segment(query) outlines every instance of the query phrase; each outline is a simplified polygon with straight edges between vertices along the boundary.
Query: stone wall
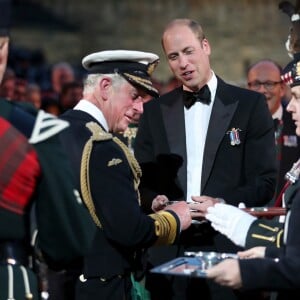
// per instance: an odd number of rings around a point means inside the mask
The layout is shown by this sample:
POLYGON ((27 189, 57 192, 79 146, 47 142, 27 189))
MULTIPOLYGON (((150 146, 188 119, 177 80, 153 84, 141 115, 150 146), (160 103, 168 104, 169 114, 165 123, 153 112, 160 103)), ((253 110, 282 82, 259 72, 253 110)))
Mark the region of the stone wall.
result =
POLYGON ((243 85, 245 78, 245 69, 249 64, 260 58, 272 58, 285 65, 289 60, 284 44, 286 40, 290 23, 288 16, 279 11, 278 6, 279 1, 270 0, 128 0, 33 0, 24 2, 41 5, 58 18, 75 27, 71 30, 62 30, 49 25, 32 27, 15 26, 12 31, 13 43, 32 48, 43 48, 50 63, 62 60, 78 63, 85 54, 95 51, 110 49, 135 49, 155 52, 161 56, 161 62, 156 72, 156 77, 161 80, 165 80, 171 76, 160 45, 161 34, 165 24, 174 17, 188 17, 193 18, 200 22, 212 47, 212 65, 217 74, 226 80, 243 85))

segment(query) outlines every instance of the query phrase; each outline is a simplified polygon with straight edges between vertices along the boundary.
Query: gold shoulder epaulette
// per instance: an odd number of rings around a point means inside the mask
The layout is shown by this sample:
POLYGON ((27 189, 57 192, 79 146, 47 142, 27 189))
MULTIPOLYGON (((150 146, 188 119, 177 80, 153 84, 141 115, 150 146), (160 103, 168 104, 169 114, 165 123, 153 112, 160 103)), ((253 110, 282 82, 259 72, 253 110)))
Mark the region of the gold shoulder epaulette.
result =
POLYGON ((102 141, 112 139, 112 134, 109 133, 102 129, 100 125, 95 122, 88 122, 86 125, 86 126, 92 133, 92 135, 90 139, 92 139, 92 141, 102 141))

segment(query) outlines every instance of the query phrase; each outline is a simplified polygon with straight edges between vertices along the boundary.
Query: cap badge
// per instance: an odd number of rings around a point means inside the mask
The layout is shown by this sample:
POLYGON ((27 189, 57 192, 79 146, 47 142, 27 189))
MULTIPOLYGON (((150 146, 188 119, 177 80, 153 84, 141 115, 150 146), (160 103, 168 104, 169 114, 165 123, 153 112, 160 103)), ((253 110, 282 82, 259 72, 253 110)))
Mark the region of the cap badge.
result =
POLYGON ((149 75, 150 76, 151 76, 159 62, 159 59, 158 59, 154 61, 153 62, 148 64, 147 72, 149 75))

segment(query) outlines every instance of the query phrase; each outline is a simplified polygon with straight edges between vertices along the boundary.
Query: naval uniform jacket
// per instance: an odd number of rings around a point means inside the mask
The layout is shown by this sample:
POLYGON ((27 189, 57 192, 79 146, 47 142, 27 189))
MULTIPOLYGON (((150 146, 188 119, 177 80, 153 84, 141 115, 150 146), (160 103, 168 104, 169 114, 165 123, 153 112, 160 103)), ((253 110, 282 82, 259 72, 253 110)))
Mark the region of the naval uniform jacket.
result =
MULTIPOLYGON (((266 248, 265 259, 252 259, 239 261, 243 285, 243 289, 247 290, 252 289, 265 289, 278 291, 277 299, 287 300, 299 298, 300 290, 300 237, 299 233, 300 223, 300 182, 298 181, 288 188, 285 194, 285 198, 287 205, 287 215, 285 221, 283 232, 276 229, 282 227, 281 223, 277 223, 262 219, 256 221, 250 228, 249 235, 255 233, 262 237, 264 234, 267 238, 271 236, 275 237, 275 240, 279 242, 276 246, 269 244, 266 248), (262 227, 265 229, 263 234, 262 227), (260 225, 266 225, 264 228, 260 225)), ((255 240, 257 245, 261 245, 262 238, 255 240)), ((255 245, 252 240, 252 246, 256 246, 255 245)), ((248 235, 246 239, 251 239, 248 235)))
MULTIPOLYGON (((136 251, 154 244, 157 240, 155 221, 149 216, 144 214, 140 208, 137 190, 134 186, 134 176, 124 152, 112 139, 94 142, 89 163, 89 183, 96 214, 101 223, 102 228, 97 229, 90 252, 85 256, 83 274, 85 279, 97 279, 97 288, 101 290, 97 298, 111 297, 108 299, 121 299, 122 291, 124 284, 120 287, 121 290, 119 296, 112 296, 117 294, 117 289, 110 282, 111 280, 128 276, 134 269, 139 262, 135 261, 136 251)), ((91 132, 85 125, 91 121, 100 125, 97 120, 87 113, 79 110, 70 110, 63 114, 62 118, 71 124, 72 133, 65 136, 64 141, 68 148, 70 157, 75 170, 78 187, 80 187, 80 173, 83 148, 91 136, 91 132)))
MULTIPOLYGON (((208 128, 204 151, 201 186, 201 195, 224 198, 227 203, 235 205, 243 201, 247 207, 261 206, 268 202, 274 194, 276 177, 276 168, 274 134, 274 125, 266 104, 265 98, 262 94, 227 84, 218 77, 217 88, 208 128), (231 146, 229 132, 232 128, 239 129, 240 145, 231 146)), ((158 154, 175 153, 183 158, 183 163, 178 172, 178 183, 186 196, 187 177, 186 164, 187 159, 184 114, 184 109, 182 97, 182 86, 144 105, 144 112, 141 119, 135 142, 135 155, 140 164, 155 161, 158 154)), ((234 251, 235 247, 226 248, 223 239, 218 247, 218 251, 234 251)), ((142 194, 142 201, 148 200, 142 194)))

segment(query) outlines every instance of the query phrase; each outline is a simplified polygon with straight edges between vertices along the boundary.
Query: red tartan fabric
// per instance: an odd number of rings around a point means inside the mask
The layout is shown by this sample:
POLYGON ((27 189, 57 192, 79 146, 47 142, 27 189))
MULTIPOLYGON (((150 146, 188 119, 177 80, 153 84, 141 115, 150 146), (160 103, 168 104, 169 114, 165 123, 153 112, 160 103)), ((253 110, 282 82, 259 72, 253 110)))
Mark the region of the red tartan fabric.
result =
POLYGON ((37 155, 33 147, 28 142, 25 136, 24 136, 11 125, 7 120, 0 118, 0 207, 8 210, 17 214, 23 214, 26 206, 29 202, 35 190, 41 171, 37 155))

